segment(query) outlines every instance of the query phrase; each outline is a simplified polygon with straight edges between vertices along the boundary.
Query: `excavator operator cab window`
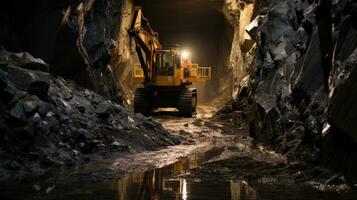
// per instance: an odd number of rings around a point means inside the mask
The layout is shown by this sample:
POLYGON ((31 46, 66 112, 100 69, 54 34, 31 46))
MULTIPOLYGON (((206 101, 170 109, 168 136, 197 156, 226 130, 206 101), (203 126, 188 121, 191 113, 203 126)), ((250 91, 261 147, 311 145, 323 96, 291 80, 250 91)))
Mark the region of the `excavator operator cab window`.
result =
POLYGON ((161 54, 157 54, 158 58, 157 67, 157 74, 160 76, 173 76, 174 74, 174 58, 172 54, 167 53, 163 53, 161 54))
POLYGON ((182 68, 181 67, 181 59, 180 55, 175 55, 174 57, 175 63, 175 67, 178 69, 182 68))

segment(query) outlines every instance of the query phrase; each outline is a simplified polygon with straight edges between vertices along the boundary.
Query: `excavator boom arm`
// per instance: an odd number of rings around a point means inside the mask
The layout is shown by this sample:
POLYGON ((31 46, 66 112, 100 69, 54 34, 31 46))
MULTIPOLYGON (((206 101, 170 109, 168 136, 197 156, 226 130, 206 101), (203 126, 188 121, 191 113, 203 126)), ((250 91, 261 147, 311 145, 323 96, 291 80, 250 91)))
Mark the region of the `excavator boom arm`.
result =
POLYGON ((145 78, 145 82, 151 82, 149 73, 154 73, 152 70, 154 62, 155 51, 162 48, 162 46, 158 39, 158 33, 154 32, 149 23, 147 19, 145 19, 142 13, 142 7, 135 7, 131 24, 129 31, 128 31, 131 38, 134 38, 136 45, 136 51, 138 55, 142 69, 143 69, 145 78), (145 53, 145 56, 142 54, 145 53))

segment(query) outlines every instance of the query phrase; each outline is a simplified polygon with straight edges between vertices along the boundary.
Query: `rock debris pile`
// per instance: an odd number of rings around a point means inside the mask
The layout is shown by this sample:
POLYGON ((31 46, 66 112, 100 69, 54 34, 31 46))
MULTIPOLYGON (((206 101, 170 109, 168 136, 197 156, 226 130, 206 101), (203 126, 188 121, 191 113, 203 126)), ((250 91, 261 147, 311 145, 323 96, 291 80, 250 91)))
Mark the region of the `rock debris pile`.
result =
POLYGON ((162 146, 178 144, 178 140, 172 136, 159 124, 148 117, 133 113, 90 90, 82 88, 71 82, 67 81, 60 77, 54 78, 48 72, 49 66, 40 59, 36 59, 27 53, 12 53, 1 49, 0 56, 0 91, 1 95, 0 108, 0 177, 11 174, 5 171, 37 173, 54 166, 66 166, 81 163, 98 158, 105 158, 115 152, 129 153, 148 149, 152 150, 162 146))

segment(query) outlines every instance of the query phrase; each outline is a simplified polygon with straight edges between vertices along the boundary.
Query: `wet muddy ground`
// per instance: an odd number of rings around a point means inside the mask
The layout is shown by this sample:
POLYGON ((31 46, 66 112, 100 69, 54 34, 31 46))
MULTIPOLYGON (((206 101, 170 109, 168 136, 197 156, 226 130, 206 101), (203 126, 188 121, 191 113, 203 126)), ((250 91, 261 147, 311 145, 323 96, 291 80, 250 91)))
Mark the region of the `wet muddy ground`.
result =
POLYGON ((181 145, 169 147, 158 151, 142 152, 130 155, 118 155, 109 159, 96 161, 86 165, 68 169, 53 170, 43 177, 39 178, 30 178, 21 181, 7 182, 0 187, 0 199, 116 199, 120 200, 141 199, 173 200, 214 199, 220 200, 229 199, 233 200, 244 199, 357 199, 357 193, 347 189, 346 185, 337 185, 325 184, 315 181, 296 182, 297 178, 304 176, 304 172, 297 167, 298 163, 289 163, 284 156, 253 142, 248 133, 248 128, 244 120, 239 121, 239 114, 237 113, 238 122, 229 119, 223 120, 212 118, 216 108, 208 107, 199 107, 197 115, 193 118, 179 118, 172 110, 162 110, 155 113, 154 118, 158 121, 174 135, 179 137, 182 141, 181 145))

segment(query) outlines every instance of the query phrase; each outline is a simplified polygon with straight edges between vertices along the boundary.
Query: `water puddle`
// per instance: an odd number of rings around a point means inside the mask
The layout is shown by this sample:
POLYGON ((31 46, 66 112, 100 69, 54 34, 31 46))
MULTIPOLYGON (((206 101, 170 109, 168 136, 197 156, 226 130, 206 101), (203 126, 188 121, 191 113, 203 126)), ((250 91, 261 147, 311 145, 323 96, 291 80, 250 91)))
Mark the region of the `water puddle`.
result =
POLYGON ((188 174, 190 170, 199 167, 199 165, 221 154, 224 150, 224 148, 214 148, 204 153, 196 155, 192 158, 185 158, 175 163, 164 167, 143 172, 139 172, 133 173, 117 181, 116 184, 118 191, 118 199, 121 200, 134 199, 147 200, 151 199, 158 200, 160 199, 165 200, 174 200, 178 199, 187 200, 190 192, 189 189, 192 183, 201 183, 200 179, 187 180, 183 177, 188 174))
POLYGON ((187 178, 192 169, 199 167, 202 163, 214 160, 222 154, 225 150, 224 148, 214 148, 190 158, 184 158, 175 163, 164 167, 146 171, 135 172, 117 180, 87 181, 74 182, 69 184, 65 182, 61 183, 44 183, 39 180, 31 183, 24 183, 8 184, 0 186, 0 199, 65 199, 78 200, 76 199, 115 200, 245 200, 268 199, 336 199, 357 199, 357 194, 349 193, 340 194, 335 192, 322 192, 309 188, 305 188, 293 185, 273 184, 262 183, 258 181, 230 180, 216 179, 218 180, 206 180, 202 178, 194 176, 196 178, 187 178))

